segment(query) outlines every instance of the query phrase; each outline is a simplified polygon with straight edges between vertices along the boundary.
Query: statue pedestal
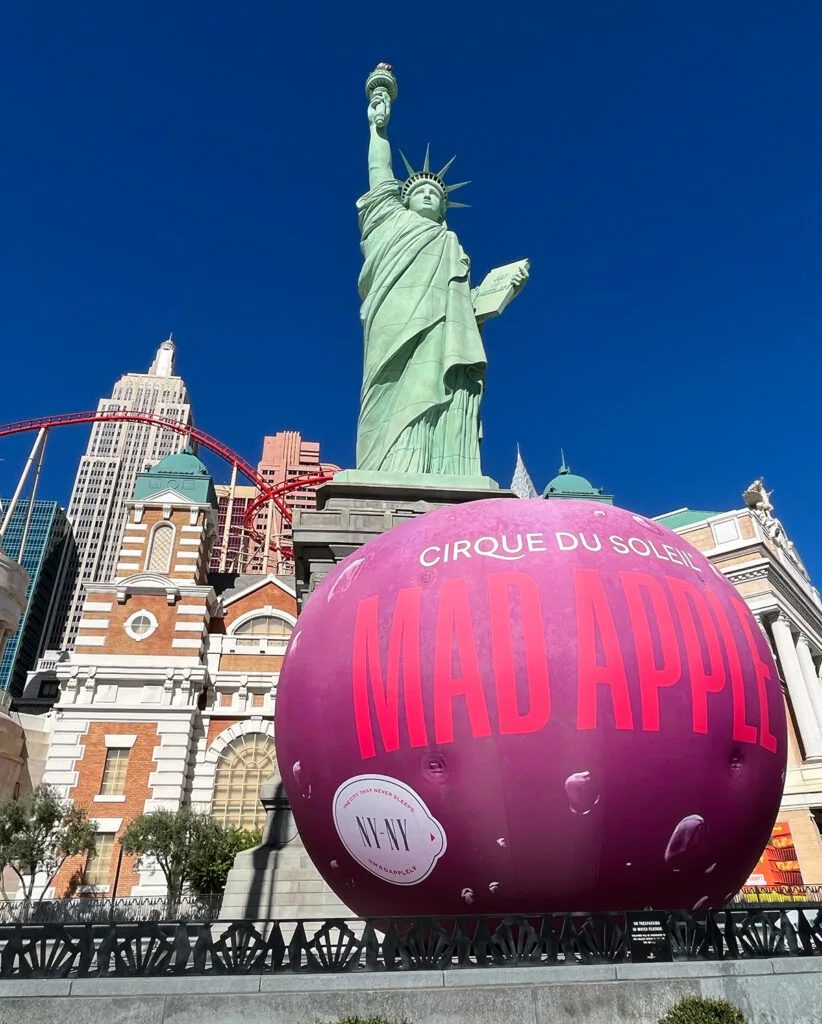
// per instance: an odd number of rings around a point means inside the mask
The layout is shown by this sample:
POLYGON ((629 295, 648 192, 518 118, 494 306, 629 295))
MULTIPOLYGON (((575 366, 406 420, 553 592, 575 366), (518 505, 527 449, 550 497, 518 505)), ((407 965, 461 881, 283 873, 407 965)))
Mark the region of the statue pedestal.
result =
POLYGON ((297 596, 300 607, 322 579, 337 564, 372 538, 386 532, 408 519, 445 506, 491 498, 514 498, 513 492, 500 489, 498 484, 489 477, 474 478, 416 474, 387 474, 365 471, 348 470, 336 475, 332 481, 318 488, 316 510, 295 510, 292 537, 295 562, 297 596))

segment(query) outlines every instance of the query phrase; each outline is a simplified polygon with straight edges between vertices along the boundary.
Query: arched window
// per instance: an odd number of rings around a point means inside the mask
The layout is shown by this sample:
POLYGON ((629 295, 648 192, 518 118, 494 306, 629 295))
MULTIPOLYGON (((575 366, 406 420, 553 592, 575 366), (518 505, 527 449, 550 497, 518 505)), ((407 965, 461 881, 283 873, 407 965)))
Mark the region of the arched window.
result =
POLYGON ((264 637, 285 642, 289 639, 294 627, 290 622, 276 615, 264 614, 250 618, 242 622, 233 630, 233 634, 248 637, 264 637))
POLYGON ((265 818, 265 812, 259 800, 260 786, 277 771, 274 742, 268 735, 253 733, 238 737, 225 749, 217 762, 212 809, 212 817, 225 826, 235 826, 248 829, 262 828, 265 818))
POLYGON ((150 546, 146 564, 147 571, 161 573, 168 573, 171 568, 171 559, 175 532, 173 526, 167 523, 161 523, 155 527, 151 535, 150 546))

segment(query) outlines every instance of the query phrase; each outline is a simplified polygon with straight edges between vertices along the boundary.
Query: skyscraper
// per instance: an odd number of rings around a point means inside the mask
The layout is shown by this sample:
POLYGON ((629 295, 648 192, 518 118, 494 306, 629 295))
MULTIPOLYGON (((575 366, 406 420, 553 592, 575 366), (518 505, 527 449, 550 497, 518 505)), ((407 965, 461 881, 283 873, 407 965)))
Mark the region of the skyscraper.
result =
POLYGON ((8 691, 14 696, 21 695, 27 672, 33 668, 45 641, 45 631, 56 596, 57 586, 62 566, 69 555, 72 545, 71 530, 64 512, 55 501, 35 500, 29 516, 30 500, 22 500, 18 504, 10 520, 3 542, 7 555, 21 563, 28 573, 29 582, 26 594, 26 606, 18 628, 10 637, 0 659, 0 691, 8 691), (20 553, 24 535, 25 544, 21 561, 20 553))
MULTIPOLYGON (((166 456, 180 450, 187 442, 186 436, 157 425, 125 421, 94 423, 86 453, 81 459, 68 508, 68 518, 73 528, 76 547, 76 560, 64 577, 60 600, 50 633, 50 646, 65 648, 73 646, 81 616, 86 583, 113 578, 126 516, 124 503, 132 497, 137 474, 148 469, 166 456)), ((182 378, 174 374, 175 346, 170 337, 161 344, 147 373, 129 373, 119 379, 110 398, 100 399, 97 411, 129 411, 146 413, 188 424, 193 423, 188 395, 182 378)))
MULTIPOLYGON (((242 536, 242 523, 245 512, 257 494, 256 489, 236 486, 232 492, 231 486, 218 486, 219 516, 218 536, 211 563, 212 571, 237 571, 247 573, 280 573, 294 571, 290 556, 291 526, 273 504, 261 506, 254 518, 254 528, 260 538, 265 538, 265 544, 242 536), (228 534, 225 524, 229 519, 228 534)), ((258 474, 273 488, 288 481, 325 474, 332 475, 341 467, 320 460, 320 446, 318 442, 304 441, 299 431, 282 431, 264 437, 262 456, 258 466, 258 474)), ((282 495, 283 503, 291 510, 316 508, 316 484, 297 488, 282 495)))

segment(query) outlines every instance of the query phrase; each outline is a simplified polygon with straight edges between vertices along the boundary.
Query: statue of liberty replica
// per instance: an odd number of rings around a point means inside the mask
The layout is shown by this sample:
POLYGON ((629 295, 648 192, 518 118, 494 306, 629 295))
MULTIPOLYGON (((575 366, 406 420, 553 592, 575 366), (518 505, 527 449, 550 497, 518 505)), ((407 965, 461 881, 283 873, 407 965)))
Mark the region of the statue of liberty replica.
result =
POLYGON ((529 274, 526 260, 493 270, 478 288, 471 290, 469 258, 445 220, 446 209, 466 205, 451 201, 451 193, 469 183, 446 184, 445 178, 454 157, 438 172, 432 171, 428 149, 417 172, 401 152, 408 176, 404 183, 395 178, 387 129, 398 85, 389 65, 381 64, 367 78, 369 142, 369 190, 357 203, 364 264, 359 279, 364 340, 364 370, 357 438, 357 475, 366 470, 369 477, 441 475, 459 486, 497 486, 480 474, 480 406, 485 384, 486 356, 481 335, 482 322, 498 313, 522 288, 529 274))

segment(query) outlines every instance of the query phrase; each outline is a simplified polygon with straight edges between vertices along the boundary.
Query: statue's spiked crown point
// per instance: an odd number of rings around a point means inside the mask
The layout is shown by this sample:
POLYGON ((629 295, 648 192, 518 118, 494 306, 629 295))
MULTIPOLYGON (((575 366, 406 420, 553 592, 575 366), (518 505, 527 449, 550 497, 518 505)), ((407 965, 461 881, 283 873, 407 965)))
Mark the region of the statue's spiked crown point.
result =
POLYGON ((469 180, 449 185, 445 181, 445 175, 457 157, 452 157, 439 172, 434 173, 430 169, 430 144, 426 147, 426 151, 422 169, 416 172, 402 151, 399 151, 409 176, 402 187, 401 198, 405 204, 411 192, 419 184, 425 181, 435 184, 441 191, 444 201, 444 206, 448 208, 468 208, 469 204, 458 203, 450 201, 448 194, 470 183, 469 180))

